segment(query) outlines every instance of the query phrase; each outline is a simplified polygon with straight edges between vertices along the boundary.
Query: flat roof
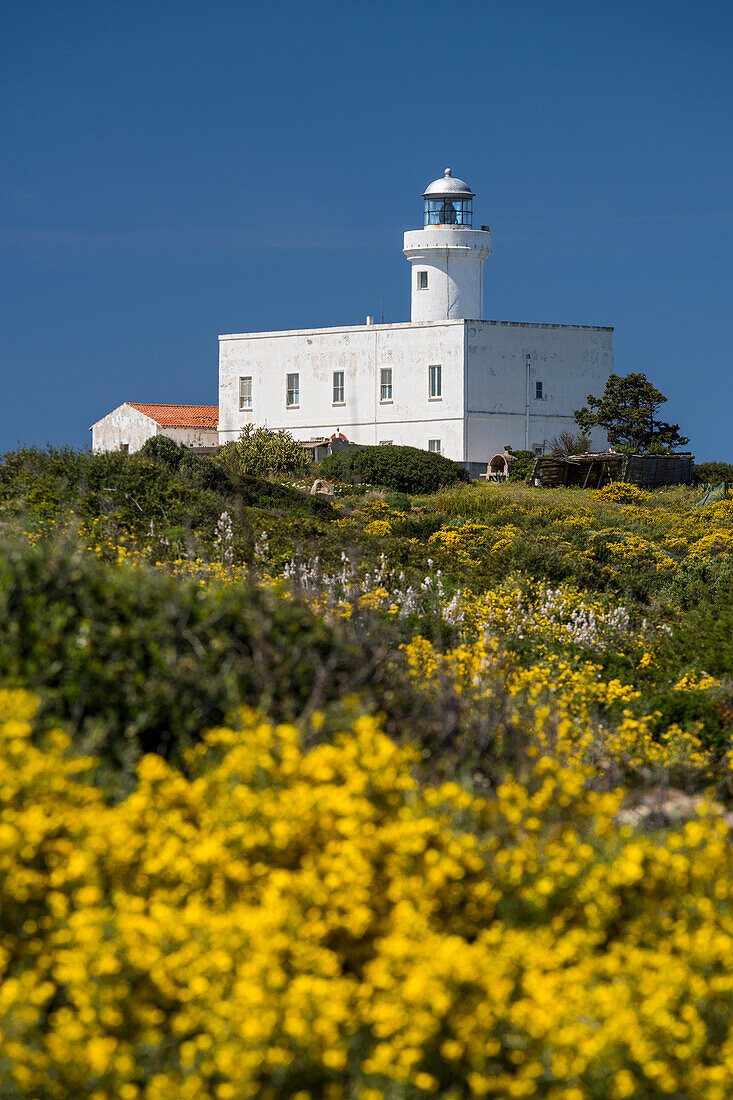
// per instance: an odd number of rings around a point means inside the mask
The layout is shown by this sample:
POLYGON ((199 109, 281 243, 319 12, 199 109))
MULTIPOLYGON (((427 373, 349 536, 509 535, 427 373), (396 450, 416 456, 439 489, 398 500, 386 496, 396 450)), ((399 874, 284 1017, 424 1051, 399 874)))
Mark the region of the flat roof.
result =
POLYGON ((396 330, 415 328, 469 325, 485 325, 550 329, 563 329, 614 332, 614 326, 584 325, 570 324, 496 320, 456 319, 420 322, 404 322, 383 324, 357 325, 295 330, 280 330, 227 334, 218 336, 219 341, 241 339, 263 338, 275 336, 304 336, 320 334, 334 334, 350 332, 396 330))

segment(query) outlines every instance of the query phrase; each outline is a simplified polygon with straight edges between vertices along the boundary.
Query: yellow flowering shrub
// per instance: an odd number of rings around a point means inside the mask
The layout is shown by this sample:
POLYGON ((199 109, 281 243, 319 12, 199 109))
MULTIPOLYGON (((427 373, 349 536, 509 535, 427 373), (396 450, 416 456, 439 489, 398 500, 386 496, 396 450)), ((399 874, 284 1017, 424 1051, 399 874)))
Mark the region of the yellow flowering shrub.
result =
POLYGON ((585 556, 606 565, 610 576, 647 568, 652 564, 657 572, 673 572, 678 564, 668 551, 658 546, 652 541, 633 533, 614 528, 608 528, 589 533, 585 546, 581 553, 585 556))
POLYGON ((364 533, 368 535, 386 536, 392 533, 392 526, 388 519, 375 519, 368 523, 364 528, 364 533))
POLYGON ((598 499, 608 500, 624 504, 638 504, 650 499, 650 493, 631 483, 614 481, 609 483, 597 492, 598 499))
POLYGON ((714 677, 704 672, 689 671, 685 673, 674 685, 672 690, 684 692, 699 691, 707 691, 721 686, 720 681, 714 677))
MULTIPOLYGON (((480 710, 492 704, 511 720, 512 728, 522 730, 527 744, 575 767, 618 765, 630 777, 653 770, 667 776, 671 774, 709 777, 714 754, 704 748, 697 725, 687 731, 674 724, 659 734, 655 733, 656 715, 634 716, 627 705, 641 697, 641 691, 614 678, 605 678, 600 663, 574 659, 538 649, 537 657, 524 668, 512 654, 503 650, 498 640, 484 632, 471 643, 466 642, 442 654, 424 637, 416 637, 404 648, 417 691, 429 691, 435 684, 450 683, 463 704, 480 710)), ((697 681, 691 673, 674 688, 681 691, 706 690, 717 684, 710 676, 697 681)), ((501 751, 503 741, 499 734, 494 751, 501 751)))
POLYGON ((688 553, 691 558, 700 558, 707 559, 722 554, 733 554, 733 530, 728 529, 714 531, 697 539, 689 546, 688 553))
POLYGON ((733 854, 725 825, 710 809, 666 837, 638 835, 614 821, 622 795, 589 790, 587 772, 540 757, 526 783, 508 777, 490 797, 476 798, 455 783, 421 790, 411 775, 412 751, 389 742, 373 718, 361 718, 333 744, 302 750, 296 731, 242 714, 243 729, 213 729, 189 755, 186 776, 153 755, 141 760, 137 790, 111 807, 80 776, 87 762, 69 760, 65 738, 53 735, 41 749, 29 743, 34 701, 21 691, 0 696, 0 874, 0 1088, 4 1097, 109 1100, 391 1098, 411 1100, 421 1096, 614 1100, 665 1095, 727 1100, 733 1090, 733 854))
POLYGON ((467 564, 472 560, 476 552, 486 547, 491 530, 485 525, 468 522, 459 526, 443 527, 429 536, 429 543, 434 544, 445 550, 457 560, 467 564))

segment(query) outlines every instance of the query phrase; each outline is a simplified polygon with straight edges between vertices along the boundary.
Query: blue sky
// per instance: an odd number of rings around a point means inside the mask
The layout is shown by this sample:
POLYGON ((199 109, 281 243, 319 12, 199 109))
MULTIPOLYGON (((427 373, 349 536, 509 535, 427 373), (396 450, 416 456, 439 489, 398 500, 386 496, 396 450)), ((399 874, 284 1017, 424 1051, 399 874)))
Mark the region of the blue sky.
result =
POLYGON ((546 0, 499 2, 292 3, 32 0, 0 6, 0 101, 4 154, 0 159, 0 345, 4 398, 0 404, 0 451, 22 443, 88 445, 90 424, 123 401, 216 403, 218 333, 360 323, 368 312, 392 321, 409 320, 409 266, 401 254, 403 230, 421 226, 421 191, 449 165, 474 188, 475 222, 491 224, 495 248, 486 270, 485 316, 494 319, 613 325, 616 372, 644 371, 669 398, 665 418, 679 421, 699 459, 733 460, 730 390, 732 337, 733 170, 731 45, 733 5, 725 2, 546 0))

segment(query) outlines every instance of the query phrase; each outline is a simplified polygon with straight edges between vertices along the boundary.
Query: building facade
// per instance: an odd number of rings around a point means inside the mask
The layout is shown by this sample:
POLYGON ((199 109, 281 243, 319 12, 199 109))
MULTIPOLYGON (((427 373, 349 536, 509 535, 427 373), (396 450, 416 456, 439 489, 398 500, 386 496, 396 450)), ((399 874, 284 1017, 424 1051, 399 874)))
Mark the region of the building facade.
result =
MULTIPOLYGON (((469 466, 475 474, 507 443, 515 449, 540 449, 563 429, 574 429, 574 410, 587 402, 588 393, 601 394, 613 369, 612 328, 608 327, 511 322, 483 320, 483 269, 491 253, 490 227, 472 228, 474 192, 449 170, 424 191, 424 228, 404 233, 404 253, 411 266, 412 304, 410 323, 349 326, 321 329, 231 334, 219 337, 219 443, 236 439, 247 422, 288 430, 297 439, 307 441, 340 432, 358 444, 402 444, 440 452, 469 466)), ((604 447, 606 438, 599 433, 593 444, 604 447)))
POLYGON ((193 449, 212 449, 218 447, 218 406, 202 406, 135 403, 125 402, 91 426, 93 452, 120 450, 130 453, 138 451, 148 438, 160 434, 165 435, 177 442, 193 449))

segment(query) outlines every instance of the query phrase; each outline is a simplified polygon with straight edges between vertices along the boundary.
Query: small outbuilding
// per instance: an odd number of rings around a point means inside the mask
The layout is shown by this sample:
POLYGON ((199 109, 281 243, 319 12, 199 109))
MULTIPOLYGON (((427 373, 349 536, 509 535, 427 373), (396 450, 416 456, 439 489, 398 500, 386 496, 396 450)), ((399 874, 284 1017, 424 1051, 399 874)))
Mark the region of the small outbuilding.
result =
POLYGON ((91 426, 93 453, 120 450, 130 453, 138 451, 146 440, 156 435, 162 434, 194 450, 213 453, 218 445, 218 429, 219 407, 211 405, 180 405, 125 402, 91 426))
POLYGON ((649 489, 670 485, 691 483, 694 457, 691 453, 680 453, 657 455, 625 454, 610 451, 568 456, 541 456, 536 459, 528 479, 536 485, 549 486, 579 486, 583 488, 599 488, 611 481, 627 482, 642 488, 649 489))
POLYGON ((316 464, 321 462, 331 451, 330 440, 326 438, 319 438, 305 442, 301 442, 301 446, 306 453, 310 461, 316 464))

